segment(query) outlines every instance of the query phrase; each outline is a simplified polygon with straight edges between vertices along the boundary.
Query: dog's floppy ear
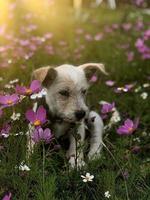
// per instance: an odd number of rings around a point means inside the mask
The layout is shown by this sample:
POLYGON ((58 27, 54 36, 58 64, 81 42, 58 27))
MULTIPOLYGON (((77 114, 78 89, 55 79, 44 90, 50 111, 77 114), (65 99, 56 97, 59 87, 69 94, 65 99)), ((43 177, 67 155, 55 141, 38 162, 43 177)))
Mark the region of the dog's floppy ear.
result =
POLYGON ((40 81, 43 86, 46 87, 46 88, 50 86, 55 79, 57 75, 57 71, 52 67, 48 66, 47 67, 43 67, 35 70, 33 73, 33 78, 40 81))
POLYGON ((97 72, 102 72, 103 74, 108 75, 108 74, 105 69, 104 65, 100 63, 87 63, 85 64, 79 66, 79 67, 84 70, 87 80, 89 81, 91 80, 93 75, 99 76, 98 75, 99 73, 97 72))

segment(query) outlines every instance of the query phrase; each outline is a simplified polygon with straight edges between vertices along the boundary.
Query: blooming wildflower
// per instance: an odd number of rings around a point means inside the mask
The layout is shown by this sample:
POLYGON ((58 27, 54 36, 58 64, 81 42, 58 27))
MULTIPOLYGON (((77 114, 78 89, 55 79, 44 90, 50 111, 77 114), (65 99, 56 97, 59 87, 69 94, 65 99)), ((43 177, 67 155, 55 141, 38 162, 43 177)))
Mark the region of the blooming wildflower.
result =
POLYGON ((10 118, 14 121, 19 120, 21 115, 22 114, 13 112, 12 116, 10 118))
POLYGON ((90 173, 86 173, 86 175, 85 176, 81 175, 82 179, 83 177, 83 182, 92 182, 94 178, 94 175, 90 175, 90 173))
POLYGON ((122 125, 117 129, 117 133, 120 135, 131 135, 137 128, 139 123, 139 119, 137 118, 133 123, 133 121, 129 119, 125 120, 124 125, 122 125))
POLYGON ((116 88, 115 87, 115 91, 114 89, 115 93, 127 92, 131 90, 135 85, 135 83, 131 83, 133 84, 126 84, 125 86, 116 88))
POLYGON ((93 75, 90 80, 90 82, 94 82, 93 83, 97 81, 97 79, 98 79, 96 75, 93 75))
POLYGON ((52 134, 50 129, 48 128, 47 127, 44 131, 42 128, 39 128, 35 129, 32 136, 32 140, 36 143, 41 142, 39 141, 43 141, 47 144, 50 143, 50 142, 52 138, 52 134))
POLYGON ((106 85, 111 87, 114 86, 115 82, 116 81, 108 80, 105 82, 106 85))
POLYGON ((144 92, 140 95, 141 97, 141 98, 145 100, 148 96, 148 93, 144 92))
POLYGON ((16 91, 18 94, 25 95, 29 95, 39 92, 41 89, 41 85, 39 81, 37 80, 33 80, 31 84, 30 83, 30 87, 26 87, 17 85, 16 87, 16 91))
POLYGON ((7 138, 9 135, 10 129, 11 131, 11 126, 7 123, 6 122, 0 130, 0 137, 3 136, 1 137, 7 138))
POLYGON ((9 89, 14 88, 14 86, 10 84, 6 84, 4 87, 4 88, 9 89))
POLYGON ((150 87, 150 84, 148 83, 144 83, 146 84, 143 84, 144 89, 145 88, 150 87))
POLYGON ((43 106, 39 106, 39 107, 35 113, 32 109, 31 109, 26 112, 26 118, 35 126, 40 126, 46 122, 46 111, 43 106))
POLYGON ((30 168, 25 164, 23 163, 25 162, 22 162, 19 167, 19 170, 24 171, 30 171, 30 168))
POLYGON ((46 96, 47 92, 45 89, 42 89, 39 93, 33 94, 29 97, 32 99, 43 98, 41 97, 46 96))
POLYGON ((110 198, 111 195, 110 195, 109 191, 106 191, 104 194, 104 195, 106 198, 110 198))
POLYGON ((15 105, 19 100, 19 98, 17 94, 13 94, 11 95, 3 95, 5 96, 1 95, 0 96, 0 104, 1 104, 5 107, 7 107, 15 105))
POLYGON ((11 198, 12 194, 10 192, 4 196, 2 200, 11 200, 11 198))
POLYGON ((114 102, 112 103, 106 103, 102 105, 101 113, 104 114, 110 113, 110 112, 114 111, 115 103, 114 102))
POLYGON ((12 84, 16 83, 20 80, 19 79, 15 79, 13 80, 12 80, 8 83, 12 84))
POLYGON ((142 87, 140 86, 134 89, 136 90, 134 90, 136 93, 140 91, 141 91, 142 87))

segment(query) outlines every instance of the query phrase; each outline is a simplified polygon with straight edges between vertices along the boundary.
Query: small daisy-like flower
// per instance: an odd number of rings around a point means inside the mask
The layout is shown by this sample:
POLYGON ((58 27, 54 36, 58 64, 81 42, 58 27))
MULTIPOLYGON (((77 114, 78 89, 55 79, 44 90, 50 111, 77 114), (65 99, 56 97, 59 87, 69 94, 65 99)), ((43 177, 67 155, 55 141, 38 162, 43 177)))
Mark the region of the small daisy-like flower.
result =
POLYGON ((22 114, 13 112, 12 116, 10 118, 14 121, 19 120, 21 115, 22 114))
POLYGON ((22 162, 19 167, 19 170, 22 171, 30 171, 30 168, 23 162, 22 162))
POLYGON ((92 182, 94 178, 94 175, 90 175, 90 173, 86 173, 86 175, 85 176, 81 175, 82 179, 83 177, 83 182, 92 182))
POLYGON ((146 84, 143 84, 144 89, 145 88, 150 87, 150 84, 148 83, 144 83, 146 84))
POLYGON ((110 198, 111 195, 110 195, 109 191, 106 191, 104 194, 105 198, 110 198))
POLYGON ((144 92, 140 95, 141 97, 141 98, 145 100, 146 98, 147 100, 148 94, 149 93, 144 92))
POLYGON ((140 86, 136 88, 135 88, 134 92, 137 93, 140 91, 141 91, 142 87, 140 86))
POLYGON ((32 99, 36 99, 41 98, 45 96, 46 96, 47 93, 45 89, 42 89, 39 93, 33 94, 29 97, 32 99))
POLYGON ((13 80, 12 80, 9 82, 11 85, 18 82, 19 80, 20 79, 15 79, 13 80))

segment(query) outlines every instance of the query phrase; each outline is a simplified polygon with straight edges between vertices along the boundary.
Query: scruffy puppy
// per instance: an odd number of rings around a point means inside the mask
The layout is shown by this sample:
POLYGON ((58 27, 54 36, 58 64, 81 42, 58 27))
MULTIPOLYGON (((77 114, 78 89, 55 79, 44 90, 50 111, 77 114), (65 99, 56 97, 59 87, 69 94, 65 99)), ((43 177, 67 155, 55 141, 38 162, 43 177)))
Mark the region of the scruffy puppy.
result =
POLYGON ((79 167, 84 164, 84 158, 82 149, 76 154, 76 143, 75 138, 73 132, 72 134, 73 129, 71 128, 73 124, 76 124, 77 126, 76 134, 80 134, 80 139, 77 144, 79 145, 83 144, 85 137, 85 130, 87 126, 90 130, 91 134, 90 143, 90 147, 88 155, 89 160, 95 156, 95 155, 100 153, 103 129, 103 123, 99 115, 95 112, 89 110, 85 102, 87 90, 88 90, 91 84, 90 80, 93 75, 94 74, 98 76, 98 72, 103 72, 101 73, 107 74, 104 68, 103 64, 95 63, 89 63, 78 66, 76 66, 65 64, 54 68, 49 66, 40 68, 33 72, 34 78, 40 81, 47 92, 46 98, 46 102, 48 106, 51 117, 53 123, 52 130, 56 138, 58 138, 63 135, 67 134, 69 138, 70 144, 67 154, 67 156, 72 167, 74 167, 76 160, 79 167))

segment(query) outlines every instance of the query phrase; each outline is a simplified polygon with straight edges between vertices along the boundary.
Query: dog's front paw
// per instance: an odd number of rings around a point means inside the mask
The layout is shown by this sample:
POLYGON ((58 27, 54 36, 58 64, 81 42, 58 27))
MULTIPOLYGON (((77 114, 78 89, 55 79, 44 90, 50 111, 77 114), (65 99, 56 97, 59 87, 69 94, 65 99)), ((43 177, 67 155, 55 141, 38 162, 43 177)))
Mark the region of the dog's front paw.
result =
POLYGON ((72 168, 73 168, 77 167, 78 169, 84 166, 85 164, 86 163, 82 160, 84 159, 79 158, 76 160, 77 159, 73 156, 71 156, 69 160, 69 163, 72 168))

